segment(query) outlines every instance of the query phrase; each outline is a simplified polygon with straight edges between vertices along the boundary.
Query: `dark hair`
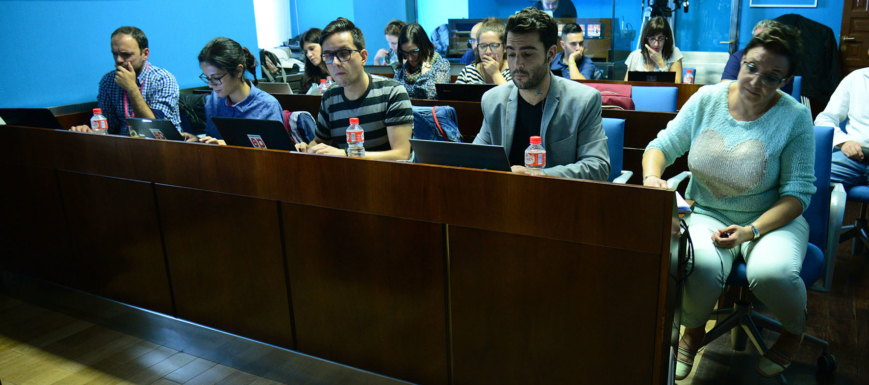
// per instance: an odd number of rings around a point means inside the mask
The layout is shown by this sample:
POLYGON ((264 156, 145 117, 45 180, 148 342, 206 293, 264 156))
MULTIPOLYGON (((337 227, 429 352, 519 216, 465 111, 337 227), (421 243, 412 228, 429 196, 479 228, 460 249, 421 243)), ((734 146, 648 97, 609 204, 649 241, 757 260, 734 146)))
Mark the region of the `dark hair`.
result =
POLYGON ((353 40, 353 43, 356 49, 361 50, 365 49, 365 40, 362 31, 349 20, 343 17, 340 17, 329 23, 322 31, 319 39, 319 43, 322 47, 324 41, 333 34, 345 32, 350 32, 353 40))
POLYGON ((435 51, 434 45, 430 40, 422 26, 416 23, 405 25, 401 30, 398 39, 398 58, 401 63, 405 59, 402 53, 404 44, 409 43, 415 44, 419 49, 419 56, 420 62, 425 62, 432 58, 435 51))
POLYGON ((544 12, 534 7, 528 7, 509 17, 506 26, 506 34, 512 33, 519 34, 538 32, 540 38, 546 51, 557 43, 558 35, 558 29, 554 19, 544 12))
POLYGON ((500 36, 500 41, 503 46, 506 40, 505 28, 504 24, 499 21, 494 17, 490 17, 485 19, 481 22, 481 26, 476 36, 472 37, 478 41, 478 47, 474 50, 475 56, 475 64, 481 63, 481 58, 479 54, 479 40, 483 33, 488 32, 494 32, 500 36))
POLYGON ((787 59, 789 66, 788 72, 785 78, 788 78, 794 74, 799 64, 801 55, 803 48, 803 44, 800 31, 784 24, 765 26, 763 32, 752 38, 744 50, 746 55, 753 49, 757 47, 762 47, 766 50, 776 54, 784 56, 787 59))
POLYGON ((401 29, 407 24, 400 20, 394 19, 388 23, 384 30, 384 34, 386 35, 399 36, 401 29))
POLYGON ((583 33, 583 31, 582 27, 575 23, 569 23, 564 25, 562 29, 561 36, 563 40, 565 36, 569 34, 576 33, 583 33))
POLYGON ((139 47, 141 53, 144 49, 148 48, 148 40, 146 36, 142 30, 136 27, 130 26, 124 26, 117 29, 112 33, 111 38, 113 38, 117 35, 121 34, 128 35, 132 36, 136 41, 139 47))
POLYGON ((325 79, 329 74, 323 72, 320 66, 315 66, 308 57, 305 48, 305 44, 315 44, 319 45, 319 40, 322 31, 318 28, 312 28, 304 32, 303 32, 299 39, 301 47, 304 53, 305 68, 300 90, 305 93, 310 88, 312 84, 319 84, 321 79, 325 79))
MULTIPOLYGON (((255 57, 247 48, 243 47, 235 41, 224 37, 217 37, 208 42, 201 51, 198 57, 200 63, 206 63, 223 70, 230 74, 231 77, 236 77, 236 69, 239 64, 243 65, 245 69, 253 75, 253 84, 258 85, 255 69, 257 61, 255 57)), ((244 71, 241 77, 244 80, 244 71)))
POLYGON ((669 23, 663 17, 654 17, 647 22, 643 30, 640 38, 641 52, 642 52, 644 61, 649 57, 649 51, 646 49, 647 39, 662 33, 665 37, 665 41, 662 52, 662 57, 666 60, 670 58, 673 52, 674 43, 673 42, 673 35, 669 23))

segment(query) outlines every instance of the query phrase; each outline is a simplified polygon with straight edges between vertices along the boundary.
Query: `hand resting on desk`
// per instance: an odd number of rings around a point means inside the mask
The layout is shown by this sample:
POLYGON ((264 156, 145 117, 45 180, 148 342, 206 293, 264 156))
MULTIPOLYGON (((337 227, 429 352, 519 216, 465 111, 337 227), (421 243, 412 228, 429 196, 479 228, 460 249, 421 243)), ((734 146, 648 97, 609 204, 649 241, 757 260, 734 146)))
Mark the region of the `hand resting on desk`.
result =
POLYGON ((88 126, 84 125, 80 125, 78 126, 74 126, 69 130, 75 132, 93 133, 93 130, 88 126))

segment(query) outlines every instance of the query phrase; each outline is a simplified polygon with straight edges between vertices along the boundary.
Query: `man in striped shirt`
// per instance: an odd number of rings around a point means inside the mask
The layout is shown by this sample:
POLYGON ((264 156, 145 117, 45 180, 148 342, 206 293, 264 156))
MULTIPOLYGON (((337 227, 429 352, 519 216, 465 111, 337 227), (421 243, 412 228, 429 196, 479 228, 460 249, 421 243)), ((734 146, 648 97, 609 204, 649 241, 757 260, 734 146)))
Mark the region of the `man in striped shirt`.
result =
POLYGON ((318 119, 315 140, 308 144, 297 144, 297 150, 311 153, 342 156, 346 156, 347 143, 345 134, 350 118, 359 118, 359 123, 364 131, 365 158, 385 160, 407 160, 411 151, 409 140, 412 134, 413 122, 412 107, 406 90, 399 82, 366 73, 363 67, 368 55, 362 33, 353 23, 342 17, 332 22, 322 31, 320 39, 323 60, 336 83, 323 94, 318 119))
MULTIPOLYGON (((113 31, 111 38, 111 47, 116 69, 104 75, 99 84, 98 105, 108 120, 108 130, 109 134, 128 135, 128 129, 125 118, 131 117, 153 119, 169 119, 181 133, 179 105, 178 107, 179 88, 175 77, 166 70, 152 65, 147 61, 149 56, 148 40, 143 31, 135 27, 125 26, 113 31)), ((82 132, 92 132, 89 126, 76 126, 71 130, 82 132)), ((189 139, 192 135, 181 132, 189 139)))

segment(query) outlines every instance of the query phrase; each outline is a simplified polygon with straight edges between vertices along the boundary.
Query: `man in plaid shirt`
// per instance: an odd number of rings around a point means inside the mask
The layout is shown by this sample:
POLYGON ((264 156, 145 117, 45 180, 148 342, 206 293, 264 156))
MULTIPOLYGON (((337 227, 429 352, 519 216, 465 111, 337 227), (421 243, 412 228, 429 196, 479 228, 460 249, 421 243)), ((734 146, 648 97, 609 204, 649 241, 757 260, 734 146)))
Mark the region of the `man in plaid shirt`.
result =
MULTIPOLYGON (((169 119, 181 133, 178 101, 179 88, 175 77, 164 69, 151 65, 147 60, 149 56, 148 39, 140 28, 125 26, 113 31, 111 38, 111 47, 116 69, 104 75, 99 84, 98 105, 102 110, 108 121, 108 130, 109 134, 128 135, 129 131, 124 118, 131 117, 153 119, 169 119)), ((82 132, 92 132, 89 126, 76 126, 71 130, 82 132)), ((189 140, 192 135, 181 132, 189 140)))

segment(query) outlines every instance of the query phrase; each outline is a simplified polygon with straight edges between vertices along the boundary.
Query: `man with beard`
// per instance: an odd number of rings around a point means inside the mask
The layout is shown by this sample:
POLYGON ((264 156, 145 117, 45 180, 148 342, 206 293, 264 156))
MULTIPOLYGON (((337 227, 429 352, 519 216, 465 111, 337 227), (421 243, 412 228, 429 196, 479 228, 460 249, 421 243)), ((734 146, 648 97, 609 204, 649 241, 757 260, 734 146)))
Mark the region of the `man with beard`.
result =
POLYGON ((552 75, 549 69, 556 52, 557 26, 553 19, 543 12, 533 7, 529 7, 510 17, 506 27, 506 49, 509 68, 513 77, 512 81, 494 88, 484 94, 481 104, 484 116, 483 126, 473 143, 503 146, 513 167, 512 172, 524 173, 524 151, 528 147, 531 136, 542 136, 542 144, 547 152, 544 175, 594 180, 607 180, 610 170, 607 140, 602 128, 601 117, 601 96, 599 92, 585 85, 552 75))
MULTIPOLYGON (((136 27, 124 26, 114 31, 111 36, 111 49, 116 69, 104 75, 99 84, 98 106, 106 117, 109 134, 128 135, 128 128, 124 118, 133 117, 151 119, 169 119, 177 129, 181 131, 178 101, 179 97, 179 88, 175 77, 164 69, 151 65, 148 61, 149 53, 148 40, 143 31, 136 27)), ((76 126, 71 130, 82 132, 93 132, 89 126, 76 126)), ((186 138, 190 139, 194 136, 181 132, 186 138)))

